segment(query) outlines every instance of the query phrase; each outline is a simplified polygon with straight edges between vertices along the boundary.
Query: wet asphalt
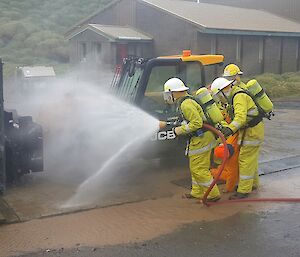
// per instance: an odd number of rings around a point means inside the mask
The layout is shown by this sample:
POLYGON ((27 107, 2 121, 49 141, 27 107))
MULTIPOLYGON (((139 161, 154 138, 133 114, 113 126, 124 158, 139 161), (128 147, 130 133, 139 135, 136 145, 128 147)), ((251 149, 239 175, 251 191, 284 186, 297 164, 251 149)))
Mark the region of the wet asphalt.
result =
POLYGON ((92 247, 82 247, 78 244, 76 248, 66 250, 62 248, 58 250, 44 251, 23 255, 21 257, 38 257, 42 256, 55 257, 66 257, 73 256, 84 257, 88 256, 93 257, 113 257, 118 256, 127 257, 144 256, 167 257, 184 256, 193 257, 248 257, 252 256, 261 257, 296 257, 300 256, 300 224, 299 220, 300 214, 300 204, 283 204, 276 210, 262 212, 258 214, 240 213, 226 219, 210 222, 199 222, 186 225, 174 232, 170 234, 156 238, 152 240, 139 243, 110 246, 94 248, 92 247))
MULTIPOLYGON (((87 247, 80 245, 80 241, 73 249, 49 249, 48 251, 44 249, 33 253, 22 255, 15 255, 15 257, 39 257, 43 256, 52 257, 99 257, 133 257, 137 256, 170 257, 236 257, 300 257, 300 204, 277 204, 268 211, 256 213, 247 213, 247 205, 244 211, 228 218, 207 222, 197 222, 185 225, 169 234, 138 243, 113 245, 114 246, 95 246, 87 247)), ((296 153, 299 148, 299 136, 294 139, 294 146, 290 141, 286 149, 278 151, 278 155, 287 152, 296 153)), ((277 145, 276 141, 281 142, 282 138, 276 134, 267 143, 277 145)), ((287 184, 281 184, 283 192, 288 191, 287 194, 292 193, 286 188, 287 184)), ((272 155, 277 148, 269 148, 265 155, 272 151, 272 155)), ((279 173, 277 180, 282 179, 283 174, 279 173)), ((295 187, 299 189, 297 180, 295 179, 295 187)), ((294 130, 298 129, 298 124, 296 122, 294 130)), ((281 128, 283 124, 277 124, 281 128)))

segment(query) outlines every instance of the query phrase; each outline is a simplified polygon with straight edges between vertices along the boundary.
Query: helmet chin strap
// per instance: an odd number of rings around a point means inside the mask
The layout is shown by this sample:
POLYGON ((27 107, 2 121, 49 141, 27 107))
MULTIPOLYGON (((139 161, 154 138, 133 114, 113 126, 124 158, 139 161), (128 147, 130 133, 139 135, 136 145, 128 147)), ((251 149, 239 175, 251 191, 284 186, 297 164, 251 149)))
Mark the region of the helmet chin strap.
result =
POLYGON ((173 95, 173 92, 171 91, 170 90, 172 98, 172 102, 175 103, 175 99, 173 95))
POLYGON ((234 79, 234 82, 231 84, 235 85, 239 83, 240 82, 236 80, 238 79, 234 79))
POLYGON ((230 90, 228 96, 227 95, 227 94, 222 91, 224 90, 221 90, 221 92, 223 96, 226 100, 228 103, 229 101, 229 95, 232 89, 232 86, 230 86, 230 90))

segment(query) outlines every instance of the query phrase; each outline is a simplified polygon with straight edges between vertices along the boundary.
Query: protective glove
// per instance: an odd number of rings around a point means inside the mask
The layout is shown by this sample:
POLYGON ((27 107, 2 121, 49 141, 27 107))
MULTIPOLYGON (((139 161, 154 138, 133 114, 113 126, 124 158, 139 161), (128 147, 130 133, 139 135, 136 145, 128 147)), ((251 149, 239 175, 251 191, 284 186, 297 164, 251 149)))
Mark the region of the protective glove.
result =
POLYGON ((163 121, 159 121, 159 128, 160 130, 166 128, 167 124, 167 122, 163 121))
POLYGON ((182 130, 181 127, 176 127, 172 129, 172 130, 176 136, 178 136, 182 134, 182 130))
POLYGON ((221 130, 221 131, 225 137, 228 137, 233 134, 233 131, 228 127, 223 127, 221 130))

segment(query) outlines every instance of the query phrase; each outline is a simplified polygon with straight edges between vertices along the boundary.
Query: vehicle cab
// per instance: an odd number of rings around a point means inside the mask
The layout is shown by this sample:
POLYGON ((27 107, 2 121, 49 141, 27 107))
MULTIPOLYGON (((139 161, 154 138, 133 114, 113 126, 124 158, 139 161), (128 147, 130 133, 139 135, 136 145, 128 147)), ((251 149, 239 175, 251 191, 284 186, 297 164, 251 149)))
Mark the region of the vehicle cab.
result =
MULTIPOLYGON (((222 64, 224 60, 224 55, 192 55, 190 50, 185 50, 181 55, 167 56, 163 56, 151 59, 146 59, 135 57, 125 58, 123 64, 115 75, 112 85, 115 93, 122 98, 136 105, 159 120, 171 121, 175 121, 178 116, 175 105, 169 105, 164 102, 163 95, 163 86, 166 81, 173 77, 180 78, 190 89, 190 94, 195 93, 198 89, 207 85, 206 79, 207 71, 212 69, 214 65, 222 64)), ((165 129, 158 132, 151 138, 152 142, 159 142, 160 150, 178 147, 178 140, 174 140, 175 136, 171 129, 165 129)))

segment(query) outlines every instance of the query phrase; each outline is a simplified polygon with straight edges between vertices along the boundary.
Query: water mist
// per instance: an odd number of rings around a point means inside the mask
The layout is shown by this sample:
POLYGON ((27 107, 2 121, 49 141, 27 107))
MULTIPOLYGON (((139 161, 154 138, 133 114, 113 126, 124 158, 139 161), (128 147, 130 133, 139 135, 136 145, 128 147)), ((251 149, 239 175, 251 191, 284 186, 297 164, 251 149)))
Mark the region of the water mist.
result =
POLYGON ((81 79, 74 73, 42 88, 31 89, 30 93, 26 95, 14 95, 8 98, 8 104, 16 108, 20 114, 32 115, 35 121, 41 124, 44 130, 44 154, 45 170, 43 174, 54 181, 74 184, 78 186, 74 196, 65 205, 87 205, 99 200, 105 193, 105 189, 114 187, 115 178, 122 169, 128 162, 136 157, 134 150, 138 147, 147 147, 146 142, 158 128, 158 121, 154 118, 136 107, 115 97, 109 93, 108 86, 111 79, 103 80, 93 83, 81 79))

